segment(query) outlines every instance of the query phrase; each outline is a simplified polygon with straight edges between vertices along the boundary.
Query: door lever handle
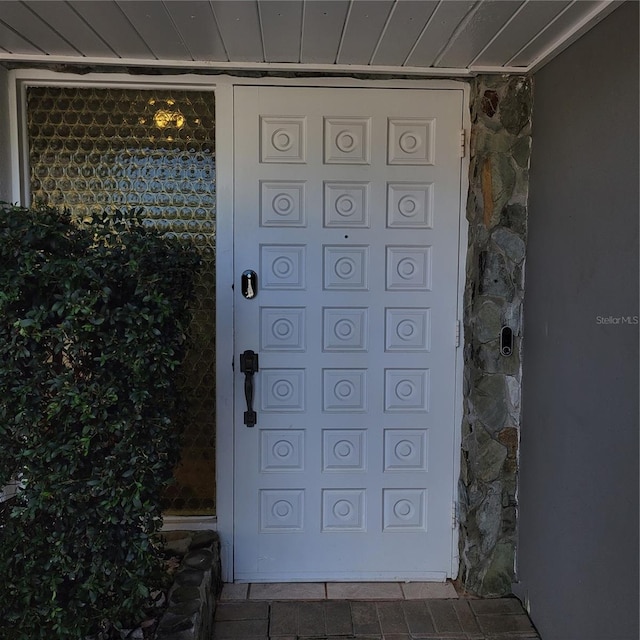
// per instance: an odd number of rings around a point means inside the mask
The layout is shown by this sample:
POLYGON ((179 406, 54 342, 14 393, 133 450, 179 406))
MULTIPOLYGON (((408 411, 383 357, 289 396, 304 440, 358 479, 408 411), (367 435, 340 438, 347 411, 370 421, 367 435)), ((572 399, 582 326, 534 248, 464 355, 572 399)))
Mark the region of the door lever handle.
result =
POLYGON ((247 411, 244 412, 244 424, 248 427, 252 427, 256 425, 257 421, 257 414, 253 409, 253 398, 254 394, 253 379, 254 374, 259 371, 258 358, 258 354, 251 350, 245 350, 240 356, 240 372, 245 374, 244 390, 247 407, 247 411))

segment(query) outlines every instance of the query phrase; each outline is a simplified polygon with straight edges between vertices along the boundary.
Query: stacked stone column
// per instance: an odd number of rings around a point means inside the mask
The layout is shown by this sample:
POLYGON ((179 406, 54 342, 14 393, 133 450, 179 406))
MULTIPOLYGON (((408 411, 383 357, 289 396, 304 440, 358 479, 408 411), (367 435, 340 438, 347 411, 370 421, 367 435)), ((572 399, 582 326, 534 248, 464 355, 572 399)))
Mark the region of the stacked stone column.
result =
POLYGON ((530 78, 507 76, 480 76, 472 82, 471 101, 472 133, 467 213, 469 232, 464 309, 464 408, 459 496, 460 504, 460 580, 468 591, 485 597, 510 594, 514 575, 517 511, 517 478, 520 417, 522 307, 524 288, 524 266, 527 223, 528 174, 531 144, 532 87, 530 78), (499 335, 502 326, 510 326, 514 337, 513 354, 507 357, 500 355, 499 335))

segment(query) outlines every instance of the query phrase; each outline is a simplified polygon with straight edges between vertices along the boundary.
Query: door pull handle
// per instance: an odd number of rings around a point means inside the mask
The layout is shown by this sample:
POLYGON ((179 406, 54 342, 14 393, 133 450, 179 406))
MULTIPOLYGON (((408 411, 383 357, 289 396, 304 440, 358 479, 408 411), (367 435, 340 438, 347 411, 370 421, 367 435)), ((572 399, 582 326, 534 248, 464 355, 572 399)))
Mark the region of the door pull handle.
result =
POLYGON ((247 409, 244 413, 244 424, 248 427, 254 427, 257 422, 257 414, 253 409, 253 398, 254 394, 253 375, 259 371, 258 358, 258 354, 251 350, 245 350, 240 357, 240 372, 245 374, 244 392, 246 401, 247 409))

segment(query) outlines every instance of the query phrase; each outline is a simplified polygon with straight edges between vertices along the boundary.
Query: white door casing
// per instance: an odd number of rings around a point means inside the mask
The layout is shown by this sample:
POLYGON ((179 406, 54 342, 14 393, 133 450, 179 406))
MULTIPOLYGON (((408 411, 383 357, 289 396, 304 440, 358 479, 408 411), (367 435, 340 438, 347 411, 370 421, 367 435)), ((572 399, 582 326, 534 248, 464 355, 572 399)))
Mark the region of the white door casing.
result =
POLYGON ((256 581, 444 579, 451 572, 455 429, 456 341, 461 160, 459 135, 463 124, 463 90, 248 87, 234 88, 235 327, 234 532, 235 579, 256 581), (260 369, 255 378, 256 427, 244 426, 245 395, 238 357, 247 348, 259 353, 260 369), (246 300, 241 293, 240 274, 248 268, 258 273, 258 296, 246 300))

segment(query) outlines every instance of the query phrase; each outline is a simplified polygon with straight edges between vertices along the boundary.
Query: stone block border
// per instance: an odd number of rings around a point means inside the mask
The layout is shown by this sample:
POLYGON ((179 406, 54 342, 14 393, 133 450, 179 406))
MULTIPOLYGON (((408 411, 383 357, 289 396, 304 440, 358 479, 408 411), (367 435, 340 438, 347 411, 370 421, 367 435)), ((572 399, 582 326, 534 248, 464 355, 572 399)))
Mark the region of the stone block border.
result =
POLYGON ((156 640, 210 640, 213 636, 213 625, 216 603, 222 587, 220 556, 219 550, 220 546, 218 534, 212 531, 174 531, 161 534, 166 543, 164 547, 184 556, 174 578, 174 583, 168 593, 168 606, 158 625, 155 636, 156 640))

